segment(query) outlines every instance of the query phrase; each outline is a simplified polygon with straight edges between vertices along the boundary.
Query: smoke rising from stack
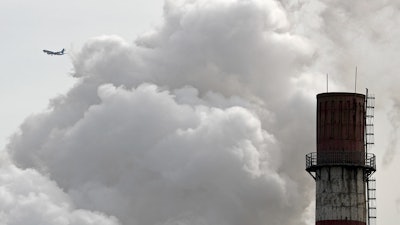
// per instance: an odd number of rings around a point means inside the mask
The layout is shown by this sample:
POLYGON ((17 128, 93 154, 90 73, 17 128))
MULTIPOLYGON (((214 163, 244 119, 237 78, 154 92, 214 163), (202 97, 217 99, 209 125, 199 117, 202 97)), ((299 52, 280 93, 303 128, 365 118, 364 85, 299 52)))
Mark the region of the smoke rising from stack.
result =
MULTIPOLYGON (((398 57, 391 57, 390 62, 381 60, 394 55, 400 46, 396 41, 400 34, 391 28, 400 23, 399 8, 389 2, 366 4, 361 1, 296 1, 219 0, 175 1, 166 0, 164 8, 164 23, 139 37, 131 43, 114 36, 104 36, 91 39, 72 58, 77 82, 69 92, 52 100, 47 111, 27 118, 6 148, 13 161, 4 156, 9 165, 2 167, 2 174, 11 176, 2 182, 17 183, 20 178, 11 174, 20 173, 32 180, 31 186, 20 184, 27 189, 22 193, 6 192, 0 198, 16 199, 20 196, 47 199, 44 212, 31 212, 35 205, 26 205, 27 209, 22 211, 44 224, 65 224, 81 216, 87 219, 73 224, 131 224, 136 225, 209 224, 230 225, 283 224, 292 225, 305 224, 309 215, 305 209, 313 202, 312 181, 304 171, 304 154, 314 150, 315 126, 314 113, 315 93, 324 91, 325 73, 334 74, 329 88, 351 90, 355 64, 363 69, 359 87, 368 86, 387 101, 395 101, 398 97, 389 93, 397 88, 395 74, 398 57), (55 208, 60 208, 60 215, 54 219, 48 214, 55 208), (376 81, 376 76, 384 76, 376 81)), ((24 220, 5 215, 6 224, 24 224, 24 220)), ((3 211, 19 207, 24 203, 0 206, 3 211)))

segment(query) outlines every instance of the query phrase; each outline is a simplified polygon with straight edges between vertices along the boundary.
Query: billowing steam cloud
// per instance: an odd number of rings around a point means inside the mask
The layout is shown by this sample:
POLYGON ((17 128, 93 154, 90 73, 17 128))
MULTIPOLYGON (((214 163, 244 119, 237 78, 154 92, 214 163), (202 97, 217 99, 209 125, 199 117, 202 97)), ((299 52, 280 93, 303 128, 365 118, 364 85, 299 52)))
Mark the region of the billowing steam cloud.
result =
MULTIPOLYGON (((28 118, 8 145, 8 151, 18 168, 11 164, 1 167, 1 182, 12 185, 31 179, 29 184, 21 184, 25 189, 20 192, 5 188, 0 197, 11 202, 1 206, 3 211, 23 212, 44 224, 109 224, 160 225, 196 224, 241 225, 276 224, 297 225, 305 224, 309 218, 307 208, 311 203, 312 181, 303 170, 304 153, 314 151, 314 95, 323 86, 326 71, 336 75, 331 85, 335 88, 350 87, 354 67, 358 65, 364 68, 364 81, 369 83, 376 74, 392 77, 398 58, 382 66, 369 63, 376 57, 382 58, 400 46, 388 44, 400 35, 387 36, 387 27, 366 27, 391 19, 394 26, 400 22, 396 8, 382 3, 367 5, 361 1, 337 1, 333 2, 313 1, 201 0, 165 1, 164 23, 152 31, 140 36, 133 45, 113 36, 90 39, 73 57, 74 75, 79 80, 68 93, 52 100, 48 111, 28 118), (369 18, 364 12, 377 13, 380 17, 369 18), (46 210, 41 213, 37 211, 39 201, 46 210), (366 53, 378 50, 377 55, 366 53)), ((17 220, 13 213, 0 216, 8 224, 24 224, 23 219, 17 220)), ((371 88, 383 92, 382 79, 371 88)), ((388 89, 395 89, 394 84, 385 84, 388 89)))
POLYGON ((45 225, 58 224, 66 224, 89 225, 101 224, 108 225, 118 225, 116 218, 108 217, 98 212, 93 212, 85 210, 76 210, 69 196, 64 193, 57 185, 46 177, 31 169, 22 170, 9 163, 9 160, 3 154, 1 159, 0 180, 1 184, 0 191, 0 207, 1 213, 0 220, 0 224, 41 224, 45 225))

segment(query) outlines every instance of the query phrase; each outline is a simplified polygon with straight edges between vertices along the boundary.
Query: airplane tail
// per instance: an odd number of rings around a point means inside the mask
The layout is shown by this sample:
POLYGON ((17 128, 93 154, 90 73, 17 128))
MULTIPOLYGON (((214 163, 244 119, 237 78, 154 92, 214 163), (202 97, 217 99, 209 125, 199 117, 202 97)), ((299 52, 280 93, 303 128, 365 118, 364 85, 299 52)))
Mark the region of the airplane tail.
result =
POLYGON ((65 49, 63 48, 61 52, 63 55, 65 50, 65 49))

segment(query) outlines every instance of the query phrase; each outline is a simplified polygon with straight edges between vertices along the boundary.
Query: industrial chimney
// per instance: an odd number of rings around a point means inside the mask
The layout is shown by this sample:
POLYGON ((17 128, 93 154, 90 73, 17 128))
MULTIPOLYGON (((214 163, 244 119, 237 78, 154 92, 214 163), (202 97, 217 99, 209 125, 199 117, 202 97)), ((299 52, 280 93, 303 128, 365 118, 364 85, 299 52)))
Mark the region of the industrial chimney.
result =
POLYGON ((372 122, 374 105, 373 104, 374 97, 368 96, 368 90, 366 95, 355 93, 322 93, 317 95, 317 152, 310 153, 306 155, 306 169, 316 181, 316 225, 369 225, 376 221, 376 217, 375 179, 370 177, 376 170, 375 155, 368 152, 368 145, 372 144, 373 126, 372 122))

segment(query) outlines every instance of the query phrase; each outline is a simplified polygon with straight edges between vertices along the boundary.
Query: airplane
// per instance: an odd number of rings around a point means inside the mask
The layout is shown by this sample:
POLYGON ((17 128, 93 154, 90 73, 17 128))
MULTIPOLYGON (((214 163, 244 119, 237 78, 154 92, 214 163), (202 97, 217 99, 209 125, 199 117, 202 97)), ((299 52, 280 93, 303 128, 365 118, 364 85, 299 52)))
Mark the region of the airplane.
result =
POLYGON ((61 51, 55 52, 47 50, 43 50, 43 52, 49 55, 64 55, 65 54, 64 50, 65 51, 64 47, 61 51))

